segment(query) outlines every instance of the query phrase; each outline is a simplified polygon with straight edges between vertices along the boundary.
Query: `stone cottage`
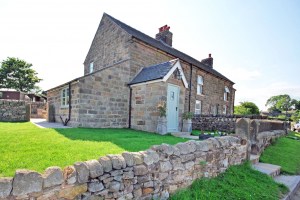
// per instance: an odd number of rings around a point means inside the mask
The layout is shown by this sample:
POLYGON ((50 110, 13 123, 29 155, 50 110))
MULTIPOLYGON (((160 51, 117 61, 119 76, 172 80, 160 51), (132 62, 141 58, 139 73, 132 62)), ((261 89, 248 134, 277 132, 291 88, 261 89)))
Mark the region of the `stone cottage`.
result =
POLYGON ((157 105, 162 101, 166 102, 167 108, 168 131, 173 132, 180 131, 182 122, 181 116, 183 112, 193 112, 197 114, 233 114, 235 89, 233 87, 234 83, 213 68, 213 59, 210 54, 208 58, 199 61, 184 53, 172 47, 172 34, 168 25, 159 28, 159 33, 153 38, 104 13, 84 63, 84 76, 75 79, 47 91, 48 102, 53 111, 49 116, 50 120, 67 122, 70 127, 127 127, 146 131, 155 132, 159 115, 157 105))

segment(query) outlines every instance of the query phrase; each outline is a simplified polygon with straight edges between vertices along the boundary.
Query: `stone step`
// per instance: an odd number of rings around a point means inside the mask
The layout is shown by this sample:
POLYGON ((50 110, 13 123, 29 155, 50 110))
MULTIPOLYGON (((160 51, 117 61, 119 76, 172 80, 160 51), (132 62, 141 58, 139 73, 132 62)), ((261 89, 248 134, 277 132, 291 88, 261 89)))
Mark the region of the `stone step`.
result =
POLYGON ((259 161, 260 156, 258 155, 251 154, 250 157, 250 161, 253 165, 258 163, 259 161))
POLYGON ((264 163, 257 163, 251 166, 253 167, 253 168, 272 177, 274 177, 280 174, 280 171, 281 167, 277 165, 270 164, 264 163))
POLYGON ((295 197, 295 195, 298 189, 300 189, 300 176, 294 176, 280 175, 276 177, 275 176, 274 180, 279 183, 281 183, 285 185, 289 188, 289 193, 281 200, 286 200, 299 199, 295 197))

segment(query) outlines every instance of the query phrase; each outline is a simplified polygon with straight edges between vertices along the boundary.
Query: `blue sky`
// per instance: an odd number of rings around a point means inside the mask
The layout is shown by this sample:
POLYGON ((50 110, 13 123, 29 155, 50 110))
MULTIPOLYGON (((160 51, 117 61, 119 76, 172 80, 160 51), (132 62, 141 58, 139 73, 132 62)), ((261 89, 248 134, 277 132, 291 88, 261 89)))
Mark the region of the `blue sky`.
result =
POLYGON ((0 0, 0 61, 9 57, 18 57, 32 63, 34 68, 44 80, 39 84, 45 90, 68 81, 79 76, 83 75, 83 63, 104 11, 105 12, 135 28, 149 35, 154 37, 160 27, 167 24, 171 27, 170 31, 173 32, 173 47, 190 55, 199 60, 207 57, 210 52, 214 58, 214 68, 235 82, 236 94, 236 104, 242 101, 253 101, 262 110, 266 101, 270 96, 287 93, 293 97, 300 99, 300 75, 299 71, 300 59, 300 1, 294 0, 255 0, 249 1, 227 0, 164 1, 160 0, 144 1, 90 0, 86 1, 80 0, 0 0))

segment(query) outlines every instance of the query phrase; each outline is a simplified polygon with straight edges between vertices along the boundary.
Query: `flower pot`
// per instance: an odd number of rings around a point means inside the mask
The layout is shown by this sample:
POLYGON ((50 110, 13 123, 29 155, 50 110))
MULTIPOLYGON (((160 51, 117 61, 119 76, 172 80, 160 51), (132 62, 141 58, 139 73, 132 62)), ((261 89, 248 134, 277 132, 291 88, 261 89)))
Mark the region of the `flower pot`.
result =
POLYGON ((159 135, 163 135, 167 134, 167 121, 166 117, 159 117, 157 127, 157 133, 161 134, 159 135))
POLYGON ((185 132, 190 132, 191 134, 192 130, 192 120, 190 119, 186 119, 188 120, 183 120, 183 126, 182 131, 185 132))

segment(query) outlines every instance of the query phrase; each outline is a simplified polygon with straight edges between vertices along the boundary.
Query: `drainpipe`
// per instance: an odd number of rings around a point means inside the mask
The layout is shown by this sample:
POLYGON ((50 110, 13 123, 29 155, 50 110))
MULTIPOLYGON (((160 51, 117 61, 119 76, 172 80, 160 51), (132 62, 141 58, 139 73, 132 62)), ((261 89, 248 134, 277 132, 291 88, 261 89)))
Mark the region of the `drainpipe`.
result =
POLYGON ((68 87, 69 93, 69 112, 68 121, 70 121, 71 117, 71 111, 72 107, 71 102, 72 98, 71 91, 71 83, 69 83, 69 89, 68 87))
POLYGON ((235 90, 232 98, 232 115, 234 115, 234 108, 235 94, 235 90))
POLYGON ((132 89, 129 85, 130 92, 129 90, 129 115, 128 128, 131 128, 131 115, 132 101, 132 89))
POLYGON ((188 112, 190 112, 191 108, 191 104, 190 106, 191 102, 191 94, 192 90, 191 92, 192 88, 192 64, 190 64, 190 80, 189 87, 190 85, 189 96, 189 101, 188 108, 188 112))

